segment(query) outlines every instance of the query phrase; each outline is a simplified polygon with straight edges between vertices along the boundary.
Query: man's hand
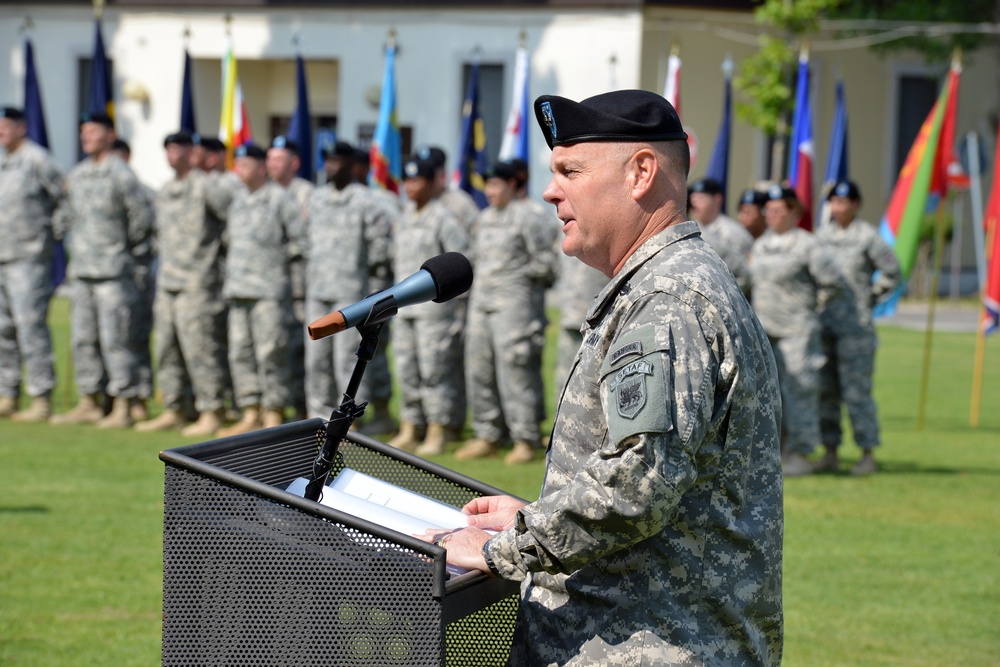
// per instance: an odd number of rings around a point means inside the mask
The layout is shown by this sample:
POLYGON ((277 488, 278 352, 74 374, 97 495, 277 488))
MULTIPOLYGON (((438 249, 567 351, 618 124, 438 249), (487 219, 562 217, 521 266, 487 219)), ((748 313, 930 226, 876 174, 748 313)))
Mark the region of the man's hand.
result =
POLYGON ((469 525, 484 530, 502 531, 513 527, 517 512, 527 504, 510 496, 486 496, 474 499, 462 508, 463 513, 469 515, 469 525))
POLYGON ((477 569, 491 575, 482 553, 483 546, 488 540, 491 535, 475 527, 470 527, 453 531, 443 531, 439 529, 430 529, 421 534, 415 536, 425 541, 437 544, 445 549, 448 563, 470 570, 477 569))

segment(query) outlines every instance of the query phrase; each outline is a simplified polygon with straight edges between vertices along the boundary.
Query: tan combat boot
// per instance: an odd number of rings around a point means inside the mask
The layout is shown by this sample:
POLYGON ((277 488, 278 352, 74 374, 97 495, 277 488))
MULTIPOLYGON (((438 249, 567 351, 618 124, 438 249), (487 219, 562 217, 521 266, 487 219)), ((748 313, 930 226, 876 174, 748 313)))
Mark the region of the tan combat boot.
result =
POLYGON ((18 408, 18 398, 15 396, 9 396, 5 395, 0 397, 0 418, 9 418, 17 412, 18 408))
POLYGON ((405 451, 413 451, 420 443, 419 435, 417 426, 410 422, 402 421, 400 425, 399 433, 386 444, 405 451))
POLYGON ((134 423, 135 422, 143 422, 149 420, 149 413, 146 399, 136 397, 129 400, 130 415, 134 423))
POLYGON ((421 456, 426 456, 439 455, 444 453, 447 440, 446 431, 446 426, 442 424, 429 424, 424 441, 416 448, 415 453, 421 456))
POLYGON ((839 468, 839 459, 836 447, 826 447, 823 456, 812 465, 813 472, 836 472, 839 468))
POLYGON ((813 465, 803 454, 796 452, 791 452, 784 455, 782 463, 782 472, 784 477, 792 477, 810 475, 813 471, 813 465))
POLYGON ((528 463, 535 459, 536 446, 526 441, 516 441, 511 452, 506 455, 504 459, 505 464, 510 465, 518 465, 528 463))
POLYGON ((216 433, 223 425, 224 409, 220 408, 213 411, 208 410, 201 412, 197 420, 181 430, 181 435, 186 437, 195 436, 210 436, 216 433))
POLYGON ((48 420, 51 415, 51 399, 47 396, 39 396, 32 399, 32 402, 29 408, 15 413, 11 417, 12 421, 23 422, 42 422, 48 420))
POLYGON ((473 438, 465 442, 462 447, 457 450, 454 455, 456 460, 468 460, 472 459, 492 457, 496 455, 499 449, 499 443, 482 438, 473 438))
POLYGON ((220 429, 216 434, 219 437, 226 437, 250 432, 262 428, 260 407, 255 405, 245 408, 241 419, 231 426, 227 428, 220 429))
POLYGON ((150 420, 137 423, 134 427, 136 431, 145 432, 159 431, 175 429, 183 427, 186 423, 181 411, 176 409, 166 409, 157 417, 150 420))
POLYGON ((388 401, 377 401, 373 403, 372 413, 372 417, 369 421, 362 424, 360 428, 361 432, 368 435, 377 435, 395 432, 397 426, 389 411, 388 401))
POLYGON ((851 474, 858 476, 873 474, 877 472, 877 466, 871 449, 865 449, 861 458, 858 462, 852 469, 851 474))
POLYGON ((266 409, 263 415, 262 424, 264 428, 270 428, 284 424, 284 415, 282 410, 278 409, 266 409))
POLYGON ((64 414, 56 415, 50 418, 50 423, 57 425, 70 425, 96 423, 104 417, 104 412, 103 408, 99 403, 97 394, 89 394, 81 397, 77 405, 72 409, 64 414))
POLYGON ((108 415, 96 422, 97 427, 102 429, 119 428, 128 428, 132 426, 133 422, 130 410, 130 399, 123 397, 115 397, 113 403, 111 412, 108 415))

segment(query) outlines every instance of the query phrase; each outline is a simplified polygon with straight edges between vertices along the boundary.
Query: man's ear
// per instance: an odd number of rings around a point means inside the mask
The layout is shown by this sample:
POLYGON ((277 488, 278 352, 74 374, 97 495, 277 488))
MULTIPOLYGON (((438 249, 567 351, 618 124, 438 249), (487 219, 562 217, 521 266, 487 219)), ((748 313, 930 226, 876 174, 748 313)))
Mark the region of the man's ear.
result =
POLYGON ((643 199, 653 188, 659 169, 657 156, 651 148, 645 147, 633 154, 628 166, 628 173, 630 180, 632 198, 636 201, 643 199))

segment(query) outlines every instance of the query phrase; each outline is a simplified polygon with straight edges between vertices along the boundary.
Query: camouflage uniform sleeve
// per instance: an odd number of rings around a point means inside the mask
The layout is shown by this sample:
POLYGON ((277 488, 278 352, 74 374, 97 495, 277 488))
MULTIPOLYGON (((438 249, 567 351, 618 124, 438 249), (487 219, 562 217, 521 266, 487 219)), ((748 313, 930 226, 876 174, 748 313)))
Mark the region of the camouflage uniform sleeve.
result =
POLYGON ((551 216, 538 212, 532 211, 525 208, 525 220, 522 232, 530 260, 528 268, 528 274, 531 279, 545 287, 551 287, 556 281, 559 271, 560 257, 555 244, 559 229, 551 216))
POLYGON ((118 175, 117 183, 124 208, 127 222, 127 233, 130 244, 133 249, 146 247, 152 234, 154 219, 154 211, 152 201, 145 190, 132 171, 126 167, 117 171, 118 175))
POLYGON ((845 280, 842 273, 837 265, 835 256, 817 240, 809 251, 809 270, 817 289, 817 309, 821 310, 845 288, 845 280))
POLYGON ((370 276, 385 279, 391 278, 392 272, 392 233, 397 221, 398 213, 385 206, 376 206, 373 201, 367 207, 364 224, 364 233, 367 244, 368 268, 370 276))
POLYGON ((39 183, 47 195, 49 200, 48 207, 48 212, 53 213, 61 207, 66 197, 65 183, 63 174, 56 162, 52 159, 48 158, 39 165, 38 176, 39 183))
POLYGON ((301 208, 297 201, 290 193, 282 191, 282 196, 279 203, 278 214, 288 238, 287 257, 296 258, 301 256, 301 249, 306 245, 308 241, 304 234, 307 230, 301 208))
POLYGON ((871 299, 872 305, 894 291, 901 281, 901 270, 898 259, 892 249, 879 234, 875 232, 872 236, 872 241, 867 249, 869 259, 879 272, 872 286, 871 299))
POLYGON ((68 195, 69 184, 72 174, 70 174, 62 181, 62 192, 52 216, 52 223, 53 233, 55 240, 60 241, 64 239, 71 229, 74 218, 74 211, 71 198, 68 195))
POLYGON ((440 232, 440 242, 444 252, 456 252, 464 254, 468 254, 470 247, 470 241, 468 233, 457 217, 447 212, 443 217, 440 232))
POLYGON ((204 184, 206 189, 206 202, 211 213, 220 220, 224 221, 228 219, 228 212, 234 198, 234 190, 226 187, 219 180, 209 175, 206 175, 204 184))

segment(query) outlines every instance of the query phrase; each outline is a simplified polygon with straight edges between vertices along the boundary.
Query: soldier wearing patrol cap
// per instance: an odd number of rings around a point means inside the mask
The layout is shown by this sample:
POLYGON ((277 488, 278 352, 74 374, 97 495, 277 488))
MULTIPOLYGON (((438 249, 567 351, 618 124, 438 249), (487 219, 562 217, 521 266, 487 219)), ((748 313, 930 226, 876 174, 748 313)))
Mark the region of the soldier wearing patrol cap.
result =
MULTIPOLYGON (((456 368, 460 368, 464 325, 464 318, 459 318, 455 299, 444 303, 426 303, 402 309, 393 324, 392 337, 397 377, 400 390, 400 431, 388 444, 411 451, 420 446, 426 451, 442 450, 447 439, 447 427, 454 418, 457 404, 462 400, 461 385, 456 378, 456 368), (427 431, 421 443, 421 431, 427 431)), ((426 259, 447 252, 467 253, 469 245, 468 229, 434 196, 437 162, 412 155, 403 161, 404 188, 409 201, 399 222, 393 241, 396 276, 404 278, 416 272, 426 259)))
POLYGON ((583 343, 557 409, 540 500, 528 505, 507 496, 477 498, 464 507, 471 526, 445 535, 431 530, 425 537, 444 545, 450 562, 524 583, 509 665, 623 665, 628 664, 779 665, 782 651, 781 563, 782 543, 782 491, 779 456, 779 389, 768 339, 726 265, 701 237, 697 224, 686 220, 686 183, 689 159, 686 137, 673 106, 654 93, 626 89, 580 101, 545 95, 535 100, 535 114, 552 152, 552 180, 543 195, 564 223, 563 251, 601 270, 611 280, 588 312, 583 343))
POLYGON ((749 292, 749 276, 746 264, 746 258, 753 243, 753 239, 741 225, 727 216, 722 211, 724 193, 720 182, 710 178, 702 178, 693 182, 689 188, 689 201, 691 218, 699 223, 703 238, 716 250, 733 273, 745 294, 749 292))
POLYGON ((64 197, 63 173, 48 152, 29 138, 23 112, 14 106, 0 109, 0 183, 0 290, 0 418, 10 417, 18 421, 43 421, 51 415, 51 393, 56 383, 51 338, 47 320, 52 289, 52 257, 54 242, 52 215, 64 197), (18 400, 22 383, 22 361, 24 366, 24 384, 32 404, 18 413, 18 400))
POLYGON ((819 370, 824 361, 820 338, 819 311, 844 288, 844 280, 834 258, 812 234, 797 226, 802 208, 793 189, 775 184, 769 190, 765 212, 769 229, 753 246, 749 262, 752 284, 752 305, 770 339, 777 363, 781 388, 784 440, 783 445, 783 472, 787 477, 812 473, 812 465, 807 458, 819 441, 819 370))
POLYGON ((827 304, 821 313, 822 341, 826 362, 821 372, 820 417, 820 433, 825 452, 814 468, 817 472, 839 469, 838 449, 842 439, 841 426, 842 406, 846 406, 857 445, 862 449, 862 457, 852 470, 852 474, 870 474, 876 471, 873 451, 880 443, 879 426, 872 391, 872 381, 877 340, 872 317, 872 305, 893 292, 900 280, 900 269, 897 257, 872 224, 856 218, 862 195, 853 182, 844 180, 837 183, 829 194, 831 222, 820 229, 817 236, 833 255, 846 280, 848 289, 837 299, 827 304))
POLYGON ((739 198, 738 221, 751 236, 755 240, 761 237, 767 229, 767 225, 764 213, 767 197, 766 193, 753 189, 745 189, 739 198))

